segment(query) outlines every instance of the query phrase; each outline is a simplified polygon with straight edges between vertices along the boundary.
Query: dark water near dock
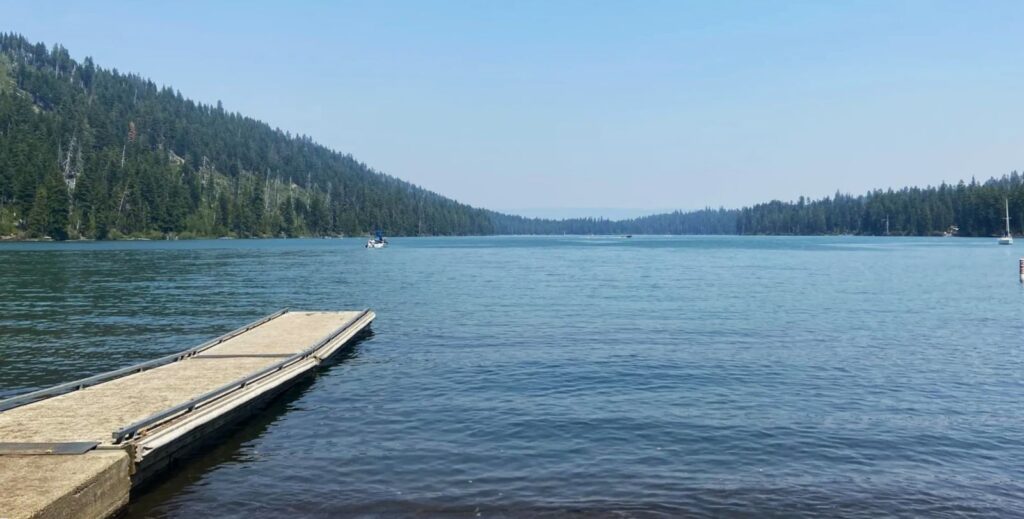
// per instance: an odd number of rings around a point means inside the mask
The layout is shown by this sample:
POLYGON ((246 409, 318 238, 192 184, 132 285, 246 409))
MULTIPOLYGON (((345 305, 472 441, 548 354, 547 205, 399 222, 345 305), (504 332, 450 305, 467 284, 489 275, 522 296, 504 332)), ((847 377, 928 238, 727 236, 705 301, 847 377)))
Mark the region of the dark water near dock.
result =
POLYGON ((993 240, 964 239, 687 237, 675 238, 498 237, 394 239, 390 249, 365 251, 362 240, 294 240, 46 244, 0 244, 0 397, 178 351, 285 306, 300 309, 374 309, 379 314, 371 337, 163 483, 137 497, 129 517, 419 516, 423 517, 590 516, 1024 516, 1024 292, 1017 280, 1018 247, 998 247, 993 240))

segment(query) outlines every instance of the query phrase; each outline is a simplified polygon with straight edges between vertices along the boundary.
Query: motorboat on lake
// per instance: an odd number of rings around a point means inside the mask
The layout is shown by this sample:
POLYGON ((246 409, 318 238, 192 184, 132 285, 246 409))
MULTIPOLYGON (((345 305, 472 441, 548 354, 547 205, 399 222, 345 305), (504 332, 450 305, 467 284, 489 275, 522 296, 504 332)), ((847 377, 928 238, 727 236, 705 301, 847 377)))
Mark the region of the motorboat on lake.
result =
POLYGON ((369 239, 365 247, 369 249, 377 249, 386 247, 388 245, 388 241, 383 237, 382 232, 378 230, 373 238, 369 239))

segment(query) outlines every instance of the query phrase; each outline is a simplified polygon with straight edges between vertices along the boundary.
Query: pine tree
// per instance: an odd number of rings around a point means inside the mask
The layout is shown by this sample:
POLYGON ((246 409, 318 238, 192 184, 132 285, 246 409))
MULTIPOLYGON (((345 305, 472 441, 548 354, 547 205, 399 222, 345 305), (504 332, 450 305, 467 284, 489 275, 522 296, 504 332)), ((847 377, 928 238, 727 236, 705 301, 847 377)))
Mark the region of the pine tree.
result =
POLYGON ((46 225, 46 233, 53 239, 62 241, 68 239, 69 211, 69 196, 68 192, 59 176, 54 176, 47 194, 47 211, 48 215, 46 225))
POLYGON ((27 217, 27 230, 28 236, 37 238, 46 236, 49 228, 49 210, 48 193, 45 186, 41 185, 36 190, 33 203, 27 217))

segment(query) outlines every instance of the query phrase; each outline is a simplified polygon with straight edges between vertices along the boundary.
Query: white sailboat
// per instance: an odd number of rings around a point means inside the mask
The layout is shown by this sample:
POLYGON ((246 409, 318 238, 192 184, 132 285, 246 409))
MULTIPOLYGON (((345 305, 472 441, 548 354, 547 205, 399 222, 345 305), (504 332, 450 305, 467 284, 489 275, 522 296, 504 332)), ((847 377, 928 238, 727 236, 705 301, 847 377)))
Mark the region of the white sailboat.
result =
POLYGON ((1004 221, 1005 219, 1006 228, 1004 236, 1000 237, 998 241, 999 245, 1012 245, 1013 241, 1012 235, 1010 229, 1010 219, 1008 209, 1008 199, 1005 199, 1005 214, 1004 221))

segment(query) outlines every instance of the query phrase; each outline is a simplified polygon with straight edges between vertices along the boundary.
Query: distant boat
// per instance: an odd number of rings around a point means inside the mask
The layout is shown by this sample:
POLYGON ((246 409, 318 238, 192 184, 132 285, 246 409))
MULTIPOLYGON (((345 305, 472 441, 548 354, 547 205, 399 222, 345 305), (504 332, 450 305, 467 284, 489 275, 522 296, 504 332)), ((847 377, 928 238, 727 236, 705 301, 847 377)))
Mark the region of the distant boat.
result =
POLYGON ((956 225, 952 225, 943 233, 943 237, 954 237, 959 230, 959 227, 955 226, 956 225))
POLYGON ((379 229, 375 234, 374 238, 369 239, 365 247, 368 249, 377 249, 386 247, 388 245, 388 241, 383 237, 382 233, 379 229))
POLYGON ((1004 218, 1006 226, 1005 234, 997 240, 1000 245, 1012 245, 1013 241, 1012 235, 1010 229, 1010 219, 1008 209, 1008 199, 1004 199, 1005 207, 1005 216, 1004 218))

